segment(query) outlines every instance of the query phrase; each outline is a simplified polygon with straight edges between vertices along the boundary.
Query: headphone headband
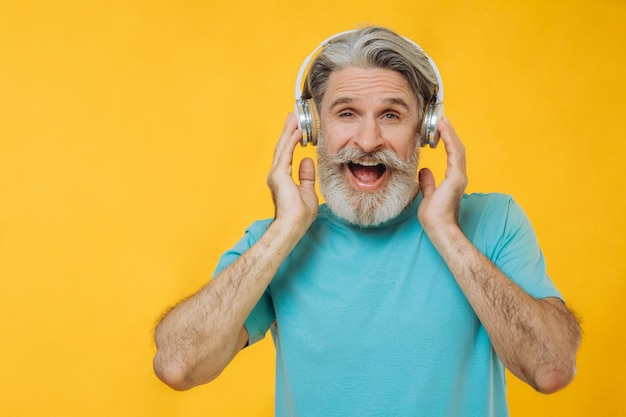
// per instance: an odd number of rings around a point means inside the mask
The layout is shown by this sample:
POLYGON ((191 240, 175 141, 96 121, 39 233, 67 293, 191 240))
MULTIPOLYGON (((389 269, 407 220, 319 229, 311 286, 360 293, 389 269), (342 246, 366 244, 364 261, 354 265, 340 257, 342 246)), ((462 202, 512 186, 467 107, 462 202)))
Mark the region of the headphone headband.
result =
MULTIPOLYGON (((335 39, 341 36, 358 31, 354 29, 341 32, 331 36, 321 42, 305 59, 298 72, 295 88, 295 99, 297 100, 302 97, 302 80, 310 62, 318 51, 328 45, 335 39)), ((408 42, 425 55, 437 78, 437 103, 442 103, 444 98, 444 92, 442 79, 437 66, 430 56, 416 43, 410 39, 403 36, 401 37, 408 42)))

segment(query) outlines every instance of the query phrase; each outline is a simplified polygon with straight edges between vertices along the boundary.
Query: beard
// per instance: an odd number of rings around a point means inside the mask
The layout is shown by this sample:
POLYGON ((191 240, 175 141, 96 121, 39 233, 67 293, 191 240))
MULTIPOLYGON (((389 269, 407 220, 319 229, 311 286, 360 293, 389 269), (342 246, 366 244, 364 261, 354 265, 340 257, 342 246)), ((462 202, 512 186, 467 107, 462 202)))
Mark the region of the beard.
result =
POLYGON ((327 205, 335 215, 352 224, 363 227, 370 227, 378 225, 396 217, 409 205, 417 193, 418 187, 416 180, 418 161, 418 148, 409 161, 403 161, 393 152, 386 150, 367 153, 357 148, 344 148, 334 155, 328 155, 322 141, 317 151, 320 190, 326 201, 327 205), (352 161, 356 161, 363 158, 368 158, 378 164, 383 164, 389 175, 385 183, 378 190, 370 192, 356 190, 353 186, 345 171, 347 164, 352 161))

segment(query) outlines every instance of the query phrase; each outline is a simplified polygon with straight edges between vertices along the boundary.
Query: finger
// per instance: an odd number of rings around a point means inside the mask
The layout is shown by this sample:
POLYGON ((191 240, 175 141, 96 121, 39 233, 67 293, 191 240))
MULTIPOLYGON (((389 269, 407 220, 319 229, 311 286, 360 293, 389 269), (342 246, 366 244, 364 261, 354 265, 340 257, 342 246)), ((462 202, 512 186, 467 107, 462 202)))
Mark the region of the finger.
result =
POLYGON ((419 171, 418 177, 419 185, 422 192, 424 198, 428 197, 434 193, 436 189, 436 185, 434 176, 432 172, 429 168, 424 168, 419 171))
POLYGON ((285 163, 285 159, 288 164, 291 164, 296 144, 301 140, 302 134, 297 128, 297 119, 293 113, 289 113, 286 120, 280 137, 275 149, 274 158, 274 165, 285 163))
POLYGON ((466 157, 465 148, 458 135, 454 129, 448 118, 444 118, 438 123, 437 127, 444 145, 447 156, 447 167, 446 176, 458 174, 465 176, 466 174, 466 157))
POLYGON ((286 120, 280 137, 275 149, 272 166, 266 180, 268 185, 272 191, 273 195, 277 193, 277 189, 283 184, 294 184, 292 176, 292 167, 295 148, 301 137, 301 133, 297 128, 297 119, 293 113, 289 113, 286 120))
POLYGON ((300 162, 299 173, 299 181, 301 186, 307 188, 313 189, 315 182, 315 169, 313 161, 311 158, 305 158, 300 162))
POLYGON ((458 135, 451 124, 448 118, 444 117, 438 124, 437 127, 440 133, 440 136, 443 142, 447 153, 464 153, 464 147, 458 135))

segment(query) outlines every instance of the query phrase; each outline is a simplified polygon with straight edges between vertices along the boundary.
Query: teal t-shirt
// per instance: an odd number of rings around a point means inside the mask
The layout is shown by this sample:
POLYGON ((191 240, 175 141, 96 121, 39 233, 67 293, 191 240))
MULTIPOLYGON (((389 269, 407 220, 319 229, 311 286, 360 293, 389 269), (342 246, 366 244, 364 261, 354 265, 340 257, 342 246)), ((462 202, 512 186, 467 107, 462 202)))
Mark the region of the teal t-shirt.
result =
MULTIPOLYGON (((355 227, 338 218, 324 205, 309 230, 285 261, 245 323, 251 344, 262 339, 270 327, 276 346, 276 416, 320 417, 339 416, 499 417, 508 415, 506 400, 504 367, 494 351, 487 334, 455 280, 420 225, 416 213, 421 199, 420 195, 398 217, 380 226, 369 228, 355 227)), ((546 273, 546 266, 534 232, 525 214, 510 196, 499 194, 470 194, 463 197, 459 217, 461 228, 474 245, 524 290, 536 298, 561 297, 546 273)), ((239 243, 221 258, 216 273, 231 263, 257 241, 268 227, 270 220, 253 223, 239 243)))

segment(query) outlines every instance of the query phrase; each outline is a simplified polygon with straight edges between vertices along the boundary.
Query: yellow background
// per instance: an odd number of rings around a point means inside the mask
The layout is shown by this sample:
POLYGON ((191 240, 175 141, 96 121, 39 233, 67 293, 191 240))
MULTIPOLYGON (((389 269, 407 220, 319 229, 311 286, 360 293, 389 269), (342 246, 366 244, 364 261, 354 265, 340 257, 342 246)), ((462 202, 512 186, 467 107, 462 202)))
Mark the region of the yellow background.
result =
MULTIPOLYGON (((568 389, 545 397, 509 377, 509 396, 513 416, 619 416, 626 410, 624 297, 626 290, 625 222, 626 192, 626 3, 620 0, 574 1, 436 1, 322 0, 314 2, 261 1, 55 1, 1 0, 0 5, 0 400, 1 416, 271 416, 273 405, 273 348, 270 338, 243 352, 216 382, 179 394, 154 378, 150 364, 154 351, 151 334, 156 319, 166 307, 206 283, 222 251, 231 246, 254 219, 272 216, 272 204, 264 181, 285 116, 292 108, 295 75, 304 57, 327 36, 365 22, 390 26, 419 43, 437 62, 445 83, 446 111, 468 148, 470 191, 501 191, 513 194, 532 218, 549 263, 549 272, 583 322, 585 337, 580 351, 578 377, 568 389)), ((424 151, 424 161, 443 176, 444 149, 424 151)), ((297 159, 312 152, 298 149, 297 159)))

